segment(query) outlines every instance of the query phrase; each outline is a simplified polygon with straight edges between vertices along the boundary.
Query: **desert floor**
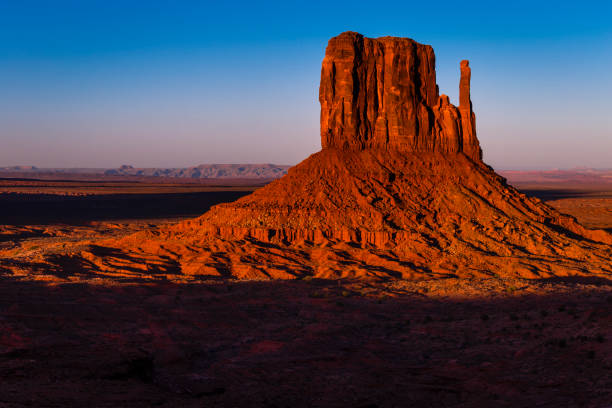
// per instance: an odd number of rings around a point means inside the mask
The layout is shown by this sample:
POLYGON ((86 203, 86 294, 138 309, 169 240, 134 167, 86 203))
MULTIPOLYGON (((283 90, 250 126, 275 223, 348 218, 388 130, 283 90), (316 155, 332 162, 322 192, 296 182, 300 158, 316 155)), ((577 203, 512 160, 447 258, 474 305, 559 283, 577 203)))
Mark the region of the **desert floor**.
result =
MULTIPOLYGON (((120 284, 106 278, 89 285, 58 279, 44 282, 11 275, 1 262, 4 257, 24 256, 78 242, 113 237, 199 215, 215 204, 236 199, 254 188, 134 183, 18 182, 4 180, 0 189, 0 407, 45 406, 238 406, 275 407, 316 406, 361 407, 419 406, 432 407, 561 407, 612 407, 612 281, 584 278, 535 281, 518 280, 502 285, 493 280, 417 282, 399 281, 380 282, 311 280, 260 282, 218 280, 189 284, 137 282, 120 284)), ((612 229, 612 185, 522 183, 516 187, 547 202, 592 228, 612 229)))

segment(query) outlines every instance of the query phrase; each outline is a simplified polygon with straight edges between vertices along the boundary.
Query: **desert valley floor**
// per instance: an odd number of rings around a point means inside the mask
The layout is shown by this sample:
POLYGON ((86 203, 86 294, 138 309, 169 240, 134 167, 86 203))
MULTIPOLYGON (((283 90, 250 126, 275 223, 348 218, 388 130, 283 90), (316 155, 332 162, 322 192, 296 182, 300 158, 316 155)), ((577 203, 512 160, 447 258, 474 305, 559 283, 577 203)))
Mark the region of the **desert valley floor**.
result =
MULTIPOLYGON (((218 406, 320 406, 365 407, 409 406, 454 407, 556 407, 565 406, 606 407, 612 405, 612 281, 585 277, 534 280, 506 279, 411 281, 328 280, 307 278, 289 281, 242 281, 219 279, 178 282, 88 277, 87 283, 59 271, 19 271, 19 261, 28 264, 43 252, 61 251, 66 247, 148 229, 203 214, 212 204, 231 201, 252 191, 254 187, 234 187, 132 183, 45 182, 2 180, 0 238, 0 407, 47 406, 218 406)), ((524 183, 516 187, 577 218, 584 226, 612 231, 612 185, 524 183)))

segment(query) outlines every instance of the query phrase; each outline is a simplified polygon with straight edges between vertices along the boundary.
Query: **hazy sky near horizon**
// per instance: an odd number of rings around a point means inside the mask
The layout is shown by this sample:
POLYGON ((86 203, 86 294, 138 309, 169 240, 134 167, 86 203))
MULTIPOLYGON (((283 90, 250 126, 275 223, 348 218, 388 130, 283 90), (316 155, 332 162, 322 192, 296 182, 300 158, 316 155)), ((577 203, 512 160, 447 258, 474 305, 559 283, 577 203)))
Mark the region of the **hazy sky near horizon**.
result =
POLYGON ((486 162, 498 169, 568 168, 578 166, 612 168, 612 1, 414 2, 307 1, 303 2, 133 1, 0 0, 0 166, 33 165, 44 167, 115 167, 125 163, 140 167, 181 167, 205 163, 262 163, 295 164, 320 148, 318 91, 320 66, 328 38, 350 29, 371 37, 388 35, 409 37, 435 47, 439 89, 457 103, 460 59, 469 59, 472 70, 472 99, 486 162))

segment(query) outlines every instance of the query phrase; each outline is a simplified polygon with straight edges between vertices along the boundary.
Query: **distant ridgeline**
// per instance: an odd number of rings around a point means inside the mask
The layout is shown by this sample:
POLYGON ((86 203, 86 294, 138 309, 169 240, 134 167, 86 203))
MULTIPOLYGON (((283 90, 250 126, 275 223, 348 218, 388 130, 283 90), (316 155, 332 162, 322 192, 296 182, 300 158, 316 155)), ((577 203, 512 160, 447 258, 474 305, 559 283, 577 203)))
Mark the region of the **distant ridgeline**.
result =
POLYGON ((115 169, 101 168, 40 168, 33 166, 22 166, 0 167, 0 174, 26 176, 48 175, 52 174, 65 176, 74 175, 126 176, 135 177, 151 177, 195 179, 241 178, 256 179, 277 179, 286 174, 290 166, 286 165, 262 164, 204 164, 186 168, 136 168, 127 164, 115 169))
MULTIPOLYGON (((284 176, 291 166, 285 165, 263 164, 204 164, 186 168, 137 168, 127 165, 112 169, 104 168, 39 168, 35 166, 20 166, 0 167, 0 177, 31 177, 60 175, 65 176, 112 176, 172 178, 189 179, 228 179, 232 178, 272 180, 284 176)), ((536 170, 527 171, 515 170, 502 170, 498 172, 511 183, 538 182, 557 182, 612 183, 612 169, 575 168, 573 169, 536 170)))

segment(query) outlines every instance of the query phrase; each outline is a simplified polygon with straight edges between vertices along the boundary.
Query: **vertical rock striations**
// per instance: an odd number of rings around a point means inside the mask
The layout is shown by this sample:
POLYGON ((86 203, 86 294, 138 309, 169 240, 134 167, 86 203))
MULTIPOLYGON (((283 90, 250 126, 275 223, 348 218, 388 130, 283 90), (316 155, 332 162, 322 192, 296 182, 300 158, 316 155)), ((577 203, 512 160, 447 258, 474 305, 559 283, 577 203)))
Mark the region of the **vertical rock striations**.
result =
POLYGON ((322 67, 320 91, 322 147, 347 150, 380 149, 417 152, 464 153, 474 160, 481 160, 481 152, 475 132, 475 119, 469 98, 470 70, 467 60, 461 63, 461 101, 459 110, 450 103, 447 96, 440 95, 436 84, 435 55, 431 46, 420 44, 408 38, 384 37, 376 39, 366 38, 357 33, 345 32, 329 41, 322 67))

